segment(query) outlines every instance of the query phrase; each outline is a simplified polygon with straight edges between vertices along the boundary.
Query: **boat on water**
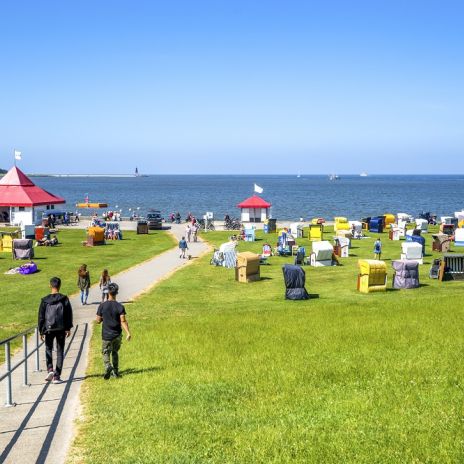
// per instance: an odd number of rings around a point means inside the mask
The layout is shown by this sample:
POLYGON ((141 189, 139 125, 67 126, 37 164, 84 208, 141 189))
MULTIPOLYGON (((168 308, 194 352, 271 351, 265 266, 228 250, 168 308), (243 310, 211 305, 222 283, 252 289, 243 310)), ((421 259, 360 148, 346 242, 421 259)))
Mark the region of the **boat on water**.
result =
POLYGON ((340 176, 339 176, 336 174, 330 174, 329 176, 329 180, 332 181, 340 180, 340 176))
POLYGON ((77 208, 84 209, 97 209, 106 208, 108 207, 108 203, 91 203, 86 202, 82 203, 77 203, 76 206, 77 208))
POLYGON ((301 174, 299 172, 297 175, 297 178, 301 178, 301 174))
POLYGON ((362 172, 360 175, 360 177, 366 177, 369 175, 365 172, 362 172))

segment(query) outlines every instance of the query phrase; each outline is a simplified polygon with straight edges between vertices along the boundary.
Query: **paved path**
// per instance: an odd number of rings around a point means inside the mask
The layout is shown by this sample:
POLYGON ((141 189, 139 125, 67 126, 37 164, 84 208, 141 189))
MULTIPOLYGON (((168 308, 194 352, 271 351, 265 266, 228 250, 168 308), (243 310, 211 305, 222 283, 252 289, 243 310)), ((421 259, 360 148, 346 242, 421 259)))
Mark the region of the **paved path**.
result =
MULTIPOLYGON (((85 379, 88 357, 89 344, 92 332, 92 323, 101 294, 98 287, 93 286, 89 296, 90 306, 80 306, 79 295, 70 299, 74 309, 74 327, 65 350, 66 357, 62 374, 63 384, 55 385, 44 382, 44 347, 40 351, 42 372, 32 372, 34 356, 29 359, 29 387, 22 386, 22 367, 18 368, 13 375, 13 399, 16 403, 16 407, 8 408, 0 407, 0 463, 28 464, 33 463, 61 464, 65 462, 68 450, 73 438, 73 423, 80 413, 79 397, 81 384, 85 379)), ((112 277, 120 285, 119 302, 129 302, 175 271, 193 261, 181 260, 176 247, 148 261, 112 277)), ((189 254, 194 258, 209 250, 204 242, 191 243, 189 254)), ((170 229, 177 240, 183 233, 186 225, 174 226, 170 229)), ((4 380, 0 390, 0 400, 3 404, 4 380)), ((130 322, 130 306, 128 312, 130 322)), ((12 366, 17 362, 13 359, 12 366)), ((0 372, 4 372, 3 365, 0 372)))

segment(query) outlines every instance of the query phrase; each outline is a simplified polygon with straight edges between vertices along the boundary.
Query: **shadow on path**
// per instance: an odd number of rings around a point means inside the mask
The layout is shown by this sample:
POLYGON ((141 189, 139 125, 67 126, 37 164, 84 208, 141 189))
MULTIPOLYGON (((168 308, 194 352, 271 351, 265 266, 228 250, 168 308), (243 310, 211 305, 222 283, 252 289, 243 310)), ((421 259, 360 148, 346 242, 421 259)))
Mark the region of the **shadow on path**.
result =
POLYGON ((54 435, 58 426, 60 418, 62 413, 71 387, 75 372, 78 366, 81 357, 84 344, 87 337, 88 323, 85 323, 84 328, 84 333, 81 340, 79 352, 74 363, 72 370, 69 376, 69 380, 67 381, 66 386, 50 427, 47 434, 36 462, 36 464, 40 464, 44 463, 50 450, 54 435))
MULTIPOLYGON (((8 455, 24 430, 28 430, 26 427, 30 419, 41 402, 51 383, 47 382, 44 386, 40 394, 18 428, 8 444, 5 448, 0 456, 0 463, 5 461, 8 455)), ((76 327, 65 351, 64 358, 66 357, 69 351, 78 330, 79 326, 76 327)), ((57 426, 53 428, 54 420, 47 436, 47 439, 53 429, 52 439, 57 426)), ((48 453, 48 448, 47 452, 41 462, 40 455, 36 463, 43 463, 48 453)), ((57 415, 60 410, 61 403, 65 404, 62 399, 66 396, 64 394, 59 405, 55 417, 57 415)), ((74 366, 73 371, 76 368, 80 355, 79 354, 74 366)), ((83 339, 84 341, 87 330, 87 324, 85 324, 85 331, 83 339)), ((42 448, 43 449, 47 441, 46 439, 42 448)), ((81 349, 83 345, 83 340, 81 343, 81 349)), ((73 372, 71 372, 72 377, 73 372)))

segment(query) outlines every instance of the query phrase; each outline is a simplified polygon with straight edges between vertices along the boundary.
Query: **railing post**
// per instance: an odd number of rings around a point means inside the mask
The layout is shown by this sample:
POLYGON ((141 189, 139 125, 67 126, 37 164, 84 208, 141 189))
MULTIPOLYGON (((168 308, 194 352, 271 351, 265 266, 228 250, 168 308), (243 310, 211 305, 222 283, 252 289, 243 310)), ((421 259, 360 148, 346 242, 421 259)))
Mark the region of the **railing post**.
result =
POLYGON ((39 347, 39 332, 37 326, 35 329, 35 342, 36 346, 35 359, 35 367, 36 365, 35 371, 38 372, 40 371, 40 366, 39 347))
POLYGON ((27 340, 27 336, 25 333, 23 336, 23 343, 24 361, 23 382, 23 386, 29 386, 28 381, 28 357, 27 340))
POLYGON ((6 400, 5 405, 6 407, 10 407, 14 406, 13 402, 12 401, 12 390, 11 369, 10 346, 10 342, 6 342, 5 347, 5 355, 6 371, 8 375, 7 375, 5 384, 6 386, 6 400))

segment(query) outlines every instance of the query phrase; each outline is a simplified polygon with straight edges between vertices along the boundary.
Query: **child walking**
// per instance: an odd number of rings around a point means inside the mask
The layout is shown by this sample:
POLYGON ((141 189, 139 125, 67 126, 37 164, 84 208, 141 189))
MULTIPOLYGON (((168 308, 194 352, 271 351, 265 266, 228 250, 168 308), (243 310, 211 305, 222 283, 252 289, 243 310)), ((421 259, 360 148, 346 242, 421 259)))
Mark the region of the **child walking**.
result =
POLYGON ((103 302, 108 299, 108 288, 111 283, 111 278, 107 269, 104 269, 101 275, 100 279, 99 286, 102 292, 102 302, 103 302))
POLYGON ((185 239, 185 237, 182 237, 182 238, 179 242, 180 256, 178 257, 186 259, 186 250, 188 249, 188 245, 185 239))
POLYGON ((381 259, 382 245, 380 238, 379 238, 375 241, 374 246, 374 259, 378 259, 379 260, 381 259))
POLYGON ((90 275, 86 264, 82 264, 78 271, 78 278, 77 285, 81 292, 80 296, 82 305, 87 305, 88 296, 91 283, 90 280, 90 275))

